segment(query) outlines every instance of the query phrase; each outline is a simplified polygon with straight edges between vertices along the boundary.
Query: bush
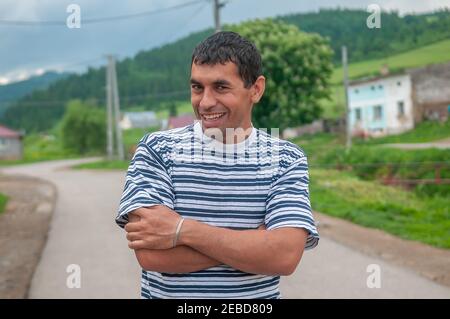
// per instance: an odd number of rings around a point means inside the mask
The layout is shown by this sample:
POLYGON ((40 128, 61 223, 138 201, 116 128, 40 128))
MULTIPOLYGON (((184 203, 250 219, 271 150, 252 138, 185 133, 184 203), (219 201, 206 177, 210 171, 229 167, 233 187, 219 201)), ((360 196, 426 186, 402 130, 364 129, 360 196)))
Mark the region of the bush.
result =
POLYGON ((87 103, 83 104, 80 100, 74 100, 69 103, 61 125, 62 141, 63 147, 78 154, 96 153, 104 153, 106 146, 106 112, 100 109, 95 105, 91 103, 87 103))

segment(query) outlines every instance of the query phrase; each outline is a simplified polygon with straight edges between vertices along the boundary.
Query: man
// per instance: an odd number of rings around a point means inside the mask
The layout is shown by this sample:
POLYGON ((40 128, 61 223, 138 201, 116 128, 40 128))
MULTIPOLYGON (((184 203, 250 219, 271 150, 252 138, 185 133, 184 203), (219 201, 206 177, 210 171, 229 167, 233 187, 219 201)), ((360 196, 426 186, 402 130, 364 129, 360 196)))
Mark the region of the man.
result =
POLYGON ((126 229, 130 248, 134 250, 142 269, 141 294, 143 298, 280 298, 279 285, 280 276, 293 274, 305 250, 316 246, 319 238, 312 215, 309 201, 307 160, 301 149, 289 142, 278 139, 252 126, 251 113, 253 107, 263 96, 265 85, 260 54, 252 43, 233 32, 220 32, 211 36, 198 45, 193 52, 191 68, 191 100, 198 122, 183 128, 149 134, 141 140, 128 170, 124 191, 121 199, 117 223, 126 229))

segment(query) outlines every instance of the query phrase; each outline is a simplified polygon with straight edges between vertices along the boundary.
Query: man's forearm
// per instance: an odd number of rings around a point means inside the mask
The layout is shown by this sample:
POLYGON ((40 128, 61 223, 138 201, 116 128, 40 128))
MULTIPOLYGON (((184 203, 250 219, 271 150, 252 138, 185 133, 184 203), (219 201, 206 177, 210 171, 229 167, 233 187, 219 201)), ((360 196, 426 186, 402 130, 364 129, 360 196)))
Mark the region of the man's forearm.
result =
POLYGON ((174 248, 165 250, 155 250, 141 249, 135 251, 137 259, 142 268, 148 271, 164 272, 169 273, 188 273, 197 271, 220 265, 221 263, 187 246, 178 246, 174 248))
POLYGON ((294 271, 300 260, 306 240, 307 234, 306 230, 302 229, 287 228, 268 231, 264 230, 232 230, 208 225, 188 218, 184 223, 179 240, 181 245, 186 245, 212 258, 239 270, 250 273, 273 275, 289 275, 294 271))

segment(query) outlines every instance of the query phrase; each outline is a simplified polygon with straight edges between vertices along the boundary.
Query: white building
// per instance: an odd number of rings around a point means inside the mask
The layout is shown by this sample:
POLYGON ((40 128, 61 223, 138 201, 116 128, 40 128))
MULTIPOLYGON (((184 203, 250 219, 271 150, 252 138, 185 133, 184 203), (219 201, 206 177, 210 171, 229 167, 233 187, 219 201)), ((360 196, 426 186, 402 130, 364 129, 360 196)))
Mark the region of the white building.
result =
POLYGON ((352 135, 369 136, 378 136, 402 133, 413 128, 415 124, 425 119, 447 121, 450 111, 450 63, 445 63, 407 70, 401 73, 389 75, 386 68, 383 75, 377 77, 352 81, 348 89, 349 105, 350 110, 349 119, 352 135))
POLYGON ((414 114, 412 94, 412 83, 410 74, 399 74, 401 75, 385 76, 363 80, 355 81, 350 84, 348 93, 349 99, 350 113, 349 117, 351 130, 353 135, 379 136, 384 135, 397 134, 414 128, 414 114))

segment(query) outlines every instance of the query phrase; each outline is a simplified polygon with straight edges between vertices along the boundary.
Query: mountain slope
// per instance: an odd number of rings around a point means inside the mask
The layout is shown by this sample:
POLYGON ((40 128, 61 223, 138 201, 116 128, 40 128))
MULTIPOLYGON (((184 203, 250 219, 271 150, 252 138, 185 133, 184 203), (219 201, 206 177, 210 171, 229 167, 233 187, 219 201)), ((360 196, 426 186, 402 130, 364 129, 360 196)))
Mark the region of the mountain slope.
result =
MULTIPOLYGON (((399 16, 394 12, 382 14, 382 29, 367 29, 366 22, 368 12, 361 10, 338 10, 321 10, 316 13, 295 14, 277 18, 300 26, 302 30, 321 34, 330 38, 330 44, 335 50, 335 62, 339 63, 340 46, 345 43, 349 49, 349 57, 351 62, 369 59, 384 57, 434 43, 429 51, 423 51, 420 60, 411 61, 420 65, 444 60, 448 48, 447 43, 436 43, 445 39, 450 39, 450 11, 442 11, 430 14, 399 16)), ((189 96, 188 78, 191 53, 196 44, 214 31, 210 29, 192 34, 175 42, 152 50, 140 52, 134 57, 119 62, 117 66, 118 79, 122 109, 138 107, 144 109, 156 109, 161 102, 172 100, 186 100, 189 96)), ((89 69, 84 75, 72 75, 51 85, 45 90, 34 91, 26 96, 6 110, 0 120, 15 128, 22 128, 28 131, 39 131, 48 130, 57 123, 64 113, 66 101, 76 98, 84 100, 93 99, 100 106, 104 106, 105 68, 89 69)), ((356 75, 370 73, 379 68, 377 62, 360 62, 362 63, 351 67, 350 75, 356 75)), ((408 66, 402 64, 406 59, 393 60, 389 57, 388 62, 396 67, 408 66)), ((341 77, 338 69, 333 77, 333 83, 339 83, 341 77)))
POLYGON ((10 104, 15 101, 36 90, 41 89, 45 89, 52 83, 65 78, 68 76, 68 73, 59 73, 51 71, 43 74, 39 76, 34 76, 26 80, 4 85, 0 85, 0 113, 10 104))

